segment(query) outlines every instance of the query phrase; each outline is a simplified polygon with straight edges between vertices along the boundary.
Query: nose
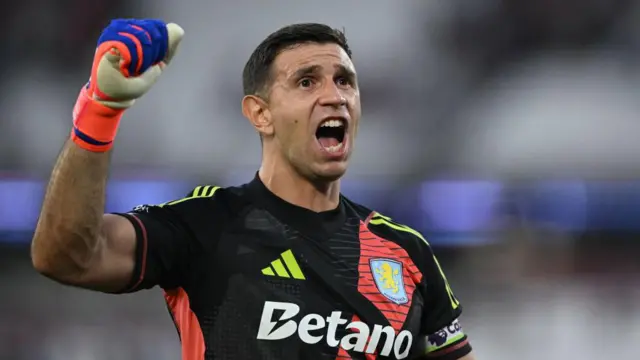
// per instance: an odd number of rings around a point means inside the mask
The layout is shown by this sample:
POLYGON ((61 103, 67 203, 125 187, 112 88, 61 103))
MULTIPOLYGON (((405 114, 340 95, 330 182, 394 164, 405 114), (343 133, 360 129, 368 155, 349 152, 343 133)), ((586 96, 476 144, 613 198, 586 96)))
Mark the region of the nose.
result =
POLYGON ((321 95, 319 99, 319 104, 325 106, 329 106, 338 107, 345 106, 347 103, 346 99, 339 88, 332 80, 324 86, 321 95))

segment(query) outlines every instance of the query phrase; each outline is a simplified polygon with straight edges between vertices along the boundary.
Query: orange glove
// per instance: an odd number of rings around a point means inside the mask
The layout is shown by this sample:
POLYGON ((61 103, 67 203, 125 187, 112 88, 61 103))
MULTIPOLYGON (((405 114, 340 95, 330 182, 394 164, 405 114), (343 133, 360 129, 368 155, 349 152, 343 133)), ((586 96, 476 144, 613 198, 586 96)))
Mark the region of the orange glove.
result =
POLYGON ((178 25, 155 20, 118 19, 111 22, 103 31, 99 39, 89 82, 81 91, 73 111, 73 129, 70 137, 77 145, 89 151, 104 152, 111 148, 116 135, 120 119, 126 109, 151 88, 175 54, 184 32, 178 25))

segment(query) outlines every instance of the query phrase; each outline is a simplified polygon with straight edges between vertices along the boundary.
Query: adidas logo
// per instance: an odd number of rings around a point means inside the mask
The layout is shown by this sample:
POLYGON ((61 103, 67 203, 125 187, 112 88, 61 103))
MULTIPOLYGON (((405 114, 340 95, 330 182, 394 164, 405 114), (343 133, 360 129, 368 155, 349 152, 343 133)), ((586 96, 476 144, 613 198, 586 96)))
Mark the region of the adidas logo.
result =
POLYGON ((279 258, 271 262, 271 265, 262 269, 262 274, 269 276, 274 276, 286 278, 292 278, 300 280, 306 280, 291 250, 287 250, 280 255, 281 259, 279 258))

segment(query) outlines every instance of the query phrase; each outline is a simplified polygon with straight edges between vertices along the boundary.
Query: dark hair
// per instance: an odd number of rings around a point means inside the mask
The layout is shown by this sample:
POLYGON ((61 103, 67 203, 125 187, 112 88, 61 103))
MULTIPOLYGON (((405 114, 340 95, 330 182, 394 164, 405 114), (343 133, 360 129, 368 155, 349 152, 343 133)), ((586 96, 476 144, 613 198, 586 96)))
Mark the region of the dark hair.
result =
POLYGON ((316 43, 320 44, 333 43, 338 45, 343 48, 350 58, 352 53, 348 45, 344 32, 330 27, 324 24, 312 23, 302 23, 300 24, 295 24, 284 27, 271 34, 259 44, 250 57, 245 66, 243 72, 243 90, 245 95, 253 95, 258 94, 265 90, 271 81, 271 67, 277 56, 283 51, 300 44, 309 43, 316 43))

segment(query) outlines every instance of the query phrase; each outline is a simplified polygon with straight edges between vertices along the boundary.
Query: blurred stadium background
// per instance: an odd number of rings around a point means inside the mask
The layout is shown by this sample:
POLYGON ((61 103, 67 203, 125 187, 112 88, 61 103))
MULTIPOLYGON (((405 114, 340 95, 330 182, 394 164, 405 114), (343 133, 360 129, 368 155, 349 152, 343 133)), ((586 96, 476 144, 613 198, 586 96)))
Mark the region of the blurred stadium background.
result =
POLYGON ((318 21, 345 28, 354 51, 362 85, 364 116, 352 167, 345 180, 344 193, 426 233, 440 257, 454 289, 466 308, 462 319, 480 360, 638 359, 640 339, 640 141, 636 141, 640 133, 640 6, 636 0, 542 0, 348 1, 300 2, 127 0, 24 0, 5 3, 1 18, 0 97, 0 273, 0 360, 158 360, 179 359, 178 339, 158 289, 130 296, 107 296, 59 286, 40 277, 29 267, 28 248, 46 181, 58 151, 69 134, 71 109, 79 88, 87 79, 93 48, 101 28, 113 17, 158 17, 181 24, 188 31, 182 52, 159 85, 125 117, 114 156, 112 180, 108 195, 109 210, 124 210, 138 204, 160 202, 182 196, 192 185, 204 183, 228 185, 249 180, 259 164, 259 140, 240 114, 241 70, 252 49, 270 32, 292 22, 318 21))

